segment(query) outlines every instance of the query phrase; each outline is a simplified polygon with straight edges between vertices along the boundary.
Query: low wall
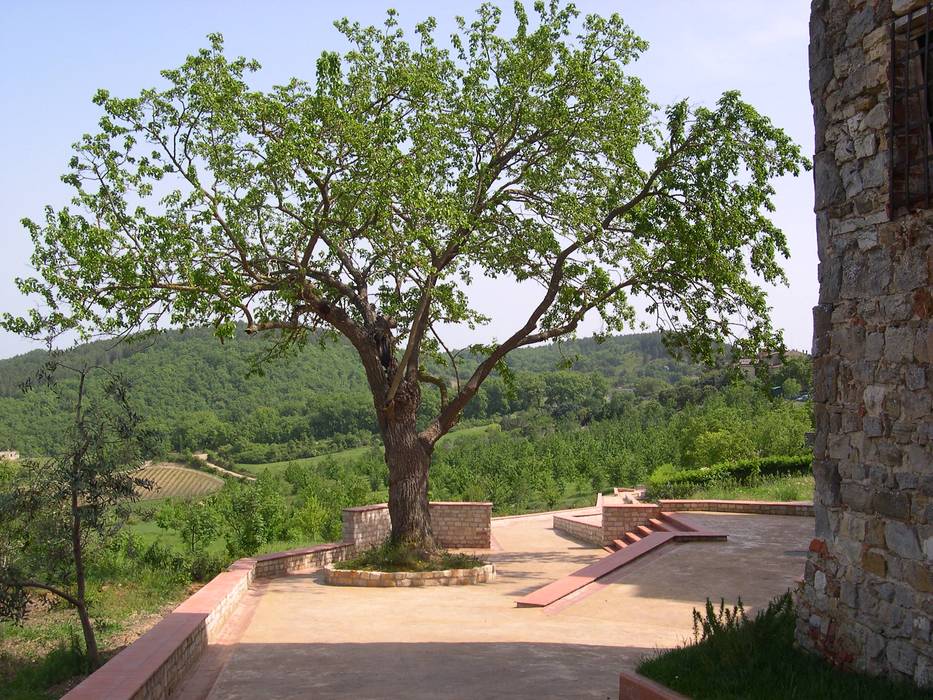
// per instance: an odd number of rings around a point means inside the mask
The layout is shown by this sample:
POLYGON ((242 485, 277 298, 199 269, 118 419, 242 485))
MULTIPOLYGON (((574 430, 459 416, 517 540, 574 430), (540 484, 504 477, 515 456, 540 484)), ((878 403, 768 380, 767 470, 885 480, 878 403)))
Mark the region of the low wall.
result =
MULTIPOLYGON (((438 544, 443 547, 488 549, 491 545, 491 516, 492 504, 488 502, 431 502, 429 506, 432 527, 438 544)), ((383 543, 392 531, 387 503, 343 509, 343 540, 363 548, 383 543)))
POLYGON ((356 550, 349 543, 336 543, 241 559, 237 561, 188 598, 152 628, 64 696, 63 700, 166 700, 195 664, 231 612, 239 603, 254 579, 275 576, 299 569, 319 568, 332 561, 344 558, 356 550))
POLYGON ((492 502, 431 502, 429 506, 432 528, 439 544, 444 547, 487 549, 491 547, 491 520, 492 502))
POLYGON ((626 532, 633 531, 640 525, 647 525, 650 518, 658 518, 662 509, 659 504, 609 504, 604 502, 602 509, 602 525, 603 543, 607 544, 616 539, 621 539, 626 532))
POLYGON ((661 510, 668 511, 694 511, 727 512, 775 515, 798 516, 813 516, 814 514, 812 502, 780 502, 719 500, 707 499, 703 500, 689 499, 659 500, 661 510))
POLYGON ((604 543, 602 527, 599 525, 585 521, 571 515, 553 515, 553 529, 564 532, 575 538, 601 547, 604 543))
POLYGON ((363 587, 426 587, 479 584, 495 580, 495 568, 493 564, 486 564, 479 567, 418 572, 390 572, 338 569, 330 565, 324 567, 325 581, 332 585, 363 587))
MULTIPOLYGON (((390 530, 387 504, 344 509, 343 541, 240 559, 183 602, 152 628, 64 696, 64 700, 167 700, 194 665, 230 613, 239 603, 254 579, 275 577, 299 570, 319 569, 332 562, 348 558, 366 547, 385 540, 390 530)), ((456 547, 489 548, 491 535, 491 503, 431 503, 431 514, 441 546, 456 547)))
POLYGON ((650 518, 658 518, 662 508, 657 504, 627 503, 611 502, 607 498, 601 500, 601 517, 598 523, 591 520, 597 511, 590 512, 583 517, 576 517, 572 514, 553 515, 553 527, 583 541, 599 546, 605 546, 611 544, 613 540, 621 539, 626 532, 634 531, 639 525, 647 525, 650 518))

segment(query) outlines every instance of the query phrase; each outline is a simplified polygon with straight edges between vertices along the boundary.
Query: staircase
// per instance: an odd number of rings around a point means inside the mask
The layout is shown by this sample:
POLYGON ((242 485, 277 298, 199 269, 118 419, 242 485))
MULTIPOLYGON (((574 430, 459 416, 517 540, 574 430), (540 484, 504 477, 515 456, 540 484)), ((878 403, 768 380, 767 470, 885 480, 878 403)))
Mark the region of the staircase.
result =
MULTIPOLYGON (((671 532, 680 533, 701 532, 668 513, 662 512, 659 518, 649 518, 647 525, 639 525, 632 531, 625 532, 621 539, 615 539, 608 545, 603 548, 608 552, 613 553, 624 549, 629 546, 645 539, 656 533, 671 532)), ((700 533, 704 535, 701 539, 710 539, 706 535, 711 533, 700 533)), ((724 534, 721 539, 726 539, 724 534)))
POLYGON ((517 601, 517 607, 544 607, 586 586, 644 555, 670 542, 709 540, 725 541, 728 537, 722 533, 698 530, 669 513, 661 512, 659 518, 651 518, 646 525, 640 525, 604 547, 610 554, 591 564, 528 594, 517 601))

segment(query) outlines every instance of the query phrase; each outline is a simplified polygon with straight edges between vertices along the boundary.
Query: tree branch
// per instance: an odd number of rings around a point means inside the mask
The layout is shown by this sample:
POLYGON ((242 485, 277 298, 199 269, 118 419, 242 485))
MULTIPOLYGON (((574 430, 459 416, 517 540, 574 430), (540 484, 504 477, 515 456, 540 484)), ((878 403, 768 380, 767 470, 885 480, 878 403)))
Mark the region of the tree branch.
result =
POLYGON ((448 392, 446 383, 440 378, 432 375, 421 369, 419 369, 418 376, 419 381, 433 384, 438 387, 440 395, 441 406, 445 407, 448 401, 448 392))
POLYGON ((33 588, 45 590, 65 600, 74 607, 79 608, 83 607, 75 597, 65 591, 48 584, 32 580, 26 580, 24 581, 16 581, 12 582, 13 586, 23 588, 33 588))

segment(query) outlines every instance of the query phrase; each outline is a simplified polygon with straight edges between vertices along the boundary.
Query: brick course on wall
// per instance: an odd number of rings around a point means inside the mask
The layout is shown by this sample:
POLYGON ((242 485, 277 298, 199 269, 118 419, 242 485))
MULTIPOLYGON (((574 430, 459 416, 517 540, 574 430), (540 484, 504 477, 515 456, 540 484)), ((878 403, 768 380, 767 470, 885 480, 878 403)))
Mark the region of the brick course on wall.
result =
MULTIPOLYGON (((492 504, 488 502, 431 502, 429 508, 432 528, 438 544, 443 547, 488 549, 491 542, 491 516, 492 504)), ((373 546, 385 542, 391 531, 391 523, 387 503, 343 509, 343 540, 361 547, 373 546)))
POLYGON ((644 526, 648 524, 649 519, 659 517, 661 509, 658 504, 646 503, 648 504, 604 504, 602 508, 602 524, 603 544, 608 544, 617 539, 621 539, 626 532, 634 531, 638 526, 644 526))
POLYGON ((661 499, 659 504, 662 511, 695 511, 739 513, 791 516, 813 516, 814 511, 812 502, 782 502, 746 501, 703 499, 677 499, 665 500, 661 499))
POLYGON ((552 527, 556 530, 561 531, 579 540, 590 543, 596 546, 602 546, 604 543, 603 531, 601 525, 585 521, 571 515, 553 515, 552 527))
MULTIPOLYGON (((816 135, 814 173, 820 296, 814 311, 814 452, 816 537, 811 546, 798 603, 797 641, 839 663, 933 687, 933 650, 930 621, 933 616, 933 414, 931 396, 933 348, 933 211, 889 211, 889 127, 891 118, 891 26, 894 16, 924 4, 905 0, 841 0, 813 0, 810 29, 810 79, 816 135)), ((927 136, 922 127, 916 143, 927 136)))

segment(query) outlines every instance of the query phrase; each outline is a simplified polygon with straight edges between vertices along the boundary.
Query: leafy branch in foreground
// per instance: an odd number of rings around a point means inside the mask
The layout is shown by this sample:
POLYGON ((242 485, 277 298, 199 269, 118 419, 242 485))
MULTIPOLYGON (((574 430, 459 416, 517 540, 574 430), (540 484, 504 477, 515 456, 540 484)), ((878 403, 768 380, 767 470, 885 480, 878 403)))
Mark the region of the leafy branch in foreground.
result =
POLYGON ((437 43, 434 19, 419 23, 410 43, 391 10, 381 29, 339 20, 349 51, 321 53, 314 82, 297 79, 263 92, 247 82, 257 62, 226 57, 220 35, 178 68, 162 72, 168 86, 121 99, 99 91, 100 131, 79 141, 65 181, 76 189, 72 207, 46 210, 44 222, 24 221, 33 239, 36 277, 17 281, 22 292, 41 298, 43 309, 22 318, 3 316, 2 327, 26 334, 70 330, 121 334, 138 327, 212 325, 221 339, 231 337, 239 321, 251 332, 272 331, 275 339, 266 361, 287 353, 319 330, 348 338, 364 366, 389 464, 393 538, 430 551, 434 545, 427 508, 428 474, 434 445, 454 426, 484 380, 517 348, 571 336, 589 313, 599 314, 606 334, 636 325, 631 295, 642 296, 670 344, 709 361, 729 341, 739 357, 782 346, 759 283, 785 280, 778 259, 789 254, 784 234, 772 223, 773 178, 809 167, 795 143, 735 92, 726 92, 713 107, 691 108, 685 100, 659 112, 641 81, 626 70, 647 46, 617 15, 580 17, 572 4, 535 2, 534 17, 517 1, 512 35, 501 29, 501 9, 486 3, 470 22, 460 19, 447 47, 437 43), (522 324, 505 338, 470 348, 483 359, 463 379, 442 332, 453 324, 480 325, 488 321, 466 294, 475 275, 510 278, 541 293, 522 324), (425 427, 416 422, 423 381, 441 393, 440 409, 425 427), (449 388, 425 371, 426 359, 452 364, 457 383, 449 388))

